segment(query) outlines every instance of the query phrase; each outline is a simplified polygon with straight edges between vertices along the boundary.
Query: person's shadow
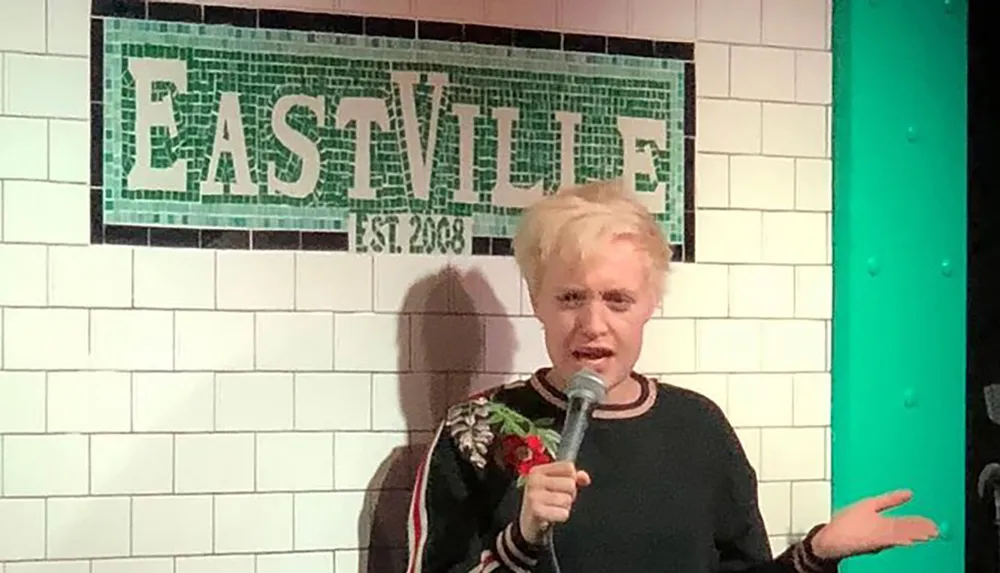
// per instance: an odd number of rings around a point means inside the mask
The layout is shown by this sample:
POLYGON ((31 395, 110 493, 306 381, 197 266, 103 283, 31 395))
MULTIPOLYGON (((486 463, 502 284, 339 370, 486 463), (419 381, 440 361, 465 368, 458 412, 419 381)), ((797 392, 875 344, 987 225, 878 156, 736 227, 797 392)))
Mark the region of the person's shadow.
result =
POLYGON ((485 363, 487 322, 480 313, 498 313, 489 319, 491 365, 502 365, 506 373, 512 369, 515 344, 512 323, 496 310, 502 308, 493 289, 482 273, 475 269, 465 273, 449 266, 414 283, 407 292, 401 311, 397 342, 401 352, 398 361, 398 370, 401 374, 398 395, 410 438, 408 446, 397 448, 383 461, 367 489, 364 509, 359 520, 359 539, 368 541, 368 549, 359 560, 359 573, 405 573, 407 565, 408 523, 411 495, 417 469, 448 407, 484 388, 476 380, 485 363))

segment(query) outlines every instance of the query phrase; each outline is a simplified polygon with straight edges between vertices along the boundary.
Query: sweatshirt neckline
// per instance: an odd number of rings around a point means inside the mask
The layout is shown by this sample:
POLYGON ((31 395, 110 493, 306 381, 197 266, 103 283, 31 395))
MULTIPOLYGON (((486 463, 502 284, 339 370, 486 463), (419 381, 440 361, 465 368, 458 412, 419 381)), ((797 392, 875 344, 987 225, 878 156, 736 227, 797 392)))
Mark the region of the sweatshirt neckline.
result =
MULTIPOLYGON (((630 402, 621 404, 600 404, 595 407, 592 417, 604 419, 618 419, 633 418, 641 415, 650 410, 656 399, 657 390, 655 381, 633 371, 630 376, 640 384, 640 394, 636 399, 630 402)), ((566 395, 548 380, 548 375, 552 369, 548 367, 537 370, 531 377, 529 383, 536 392, 546 401, 560 409, 565 410, 568 402, 566 395)))

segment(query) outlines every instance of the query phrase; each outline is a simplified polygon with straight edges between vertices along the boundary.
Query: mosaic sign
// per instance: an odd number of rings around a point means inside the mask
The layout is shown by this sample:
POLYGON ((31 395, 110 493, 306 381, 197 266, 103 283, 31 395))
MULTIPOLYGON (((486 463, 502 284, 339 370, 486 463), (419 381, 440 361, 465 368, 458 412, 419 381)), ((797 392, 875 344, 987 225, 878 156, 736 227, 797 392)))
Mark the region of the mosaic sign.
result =
POLYGON ((598 179, 623 177, 662 224, 670 240, 683 251, 691 235, 692 100, 692 64, 681 59, 536 48, 362 34, 255 28, 106 17, 102 23, 103 64, 100 201, 104 226, 267 232, 274 231, 346 234, 345 248, 361 253, 462 255, 484 250, 473 243, 513 236, 521 210, 557 187, 598 179))

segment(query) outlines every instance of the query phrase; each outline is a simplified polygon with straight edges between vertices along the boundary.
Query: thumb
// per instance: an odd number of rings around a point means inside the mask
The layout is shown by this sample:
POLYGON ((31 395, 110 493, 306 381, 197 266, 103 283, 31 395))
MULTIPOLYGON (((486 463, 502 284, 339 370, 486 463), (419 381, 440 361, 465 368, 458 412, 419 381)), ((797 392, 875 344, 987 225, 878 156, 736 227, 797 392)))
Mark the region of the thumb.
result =
POLYGON ((897 507, 906 503, 912 499, 913 495, 912 491, 908 490, 897 490, 877 496, 871 500, 875 511, 880 512, 897 507))

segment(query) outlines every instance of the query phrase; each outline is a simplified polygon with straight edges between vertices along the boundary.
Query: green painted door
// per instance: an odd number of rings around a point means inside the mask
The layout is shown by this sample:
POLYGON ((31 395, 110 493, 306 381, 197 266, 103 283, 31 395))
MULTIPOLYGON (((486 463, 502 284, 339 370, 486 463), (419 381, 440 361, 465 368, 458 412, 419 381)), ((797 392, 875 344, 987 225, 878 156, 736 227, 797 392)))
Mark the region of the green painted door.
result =
POLYGON ((967 7, 964 0, 833 0, 833 169, 834 173, 833 234, 834 297, 833 336, 832 490, 835 510, 861 498, 896 488, 912 488, 917 498, 900 512, 921 512, 940 522, 945 538, 935 543, 849 560, 841 570, 851 573, 900 572, 959 573, 964 570, 964 529, 966 322, 966 69, 967 7))

